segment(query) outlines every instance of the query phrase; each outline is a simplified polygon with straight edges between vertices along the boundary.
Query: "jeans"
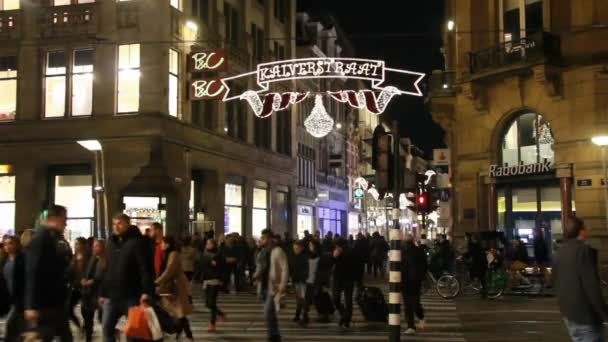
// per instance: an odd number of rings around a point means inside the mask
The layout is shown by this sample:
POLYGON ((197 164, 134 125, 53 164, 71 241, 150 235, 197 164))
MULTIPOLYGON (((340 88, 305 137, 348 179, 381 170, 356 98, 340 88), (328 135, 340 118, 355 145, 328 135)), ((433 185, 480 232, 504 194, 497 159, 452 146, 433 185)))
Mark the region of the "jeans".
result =
POLYGON ((276 342, 280 342, 280 334, 279 330, 277 314, 274 299, 274 295, 266 291, 264 307, 264 315, 267 327, 267 334, 270 341, 276 342))
POLYGON ((405 294, 404 292, 403 296, 404 308, 407 325, 407 327, 415 330, 414 313, 420 320, 424 320, 424 313, 419 294, 405 294))
POLYGON ((564 321, 570 336, 573 342, 605 342, 604 336, 603 325, 585 325, 576 323, 568 320, 564 317, 564 321))
MULTIPOLYGON (((103 342, 116 342, 116 325, 122 316, 127 316, 129 308, 140 305, 137 299, 122 300, 118 299, 106 299, 103 305, 102 327, 103 335, 103 342)), ((127 340, 131 342, 138 341, 137 339, 128 338, 127 340)))
POLYGON ((340 324, 341 323, 348 327, 351 322, 353 310, 353 300, 354 282, 335 283, 332 290, 332 297, 336 308, 340 314, 341 318, 340 324), (344 293, 344 301, 345 305, 342 305, 341 298, 342 293, 344 293))
POLYGON ((210 324, 216 324, 217 315, 224 315, 221 311, 217 306, 217 299, 221 286, 219 285, 207 285, 205 289, 205 293, 206 305, 210 312, 210 324))
POLYGON ((37 324, 37 330, 43 341, 48 342, 53 341, 55 337, 59 337, 60 342, 72 342, 73 339, 69 324, 68 313, 66 307, 62 307, 51 309, 46 309, 40 310, 40 315, 37 324))
POLYGON ((299 319, 305 305, 305 301, 307 288, 307 284, 305 283, 296 283, 294 284, 296 299, 296 309, 295 316, 298 320, 299 319))

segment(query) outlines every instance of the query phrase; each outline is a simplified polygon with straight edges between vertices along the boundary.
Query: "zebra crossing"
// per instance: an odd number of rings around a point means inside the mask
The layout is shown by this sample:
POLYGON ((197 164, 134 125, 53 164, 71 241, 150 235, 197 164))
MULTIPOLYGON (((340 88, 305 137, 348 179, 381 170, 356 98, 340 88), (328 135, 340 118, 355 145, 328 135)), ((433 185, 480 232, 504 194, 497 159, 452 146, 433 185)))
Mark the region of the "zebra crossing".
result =
MULTIPOLYGON (((195 311, 189 318, 195 341, 212 341, 223 342, 228 341, 251 342, 259 342, 266 341, 266 328, 263 313, 263 304, 253 293, 243 292, 236 294, 220 294, 218 301, 219 306, 226 315, 226 321, 217 324, 217 332, 208 334, 207 329, 209 318, 209 313, 204 303, 204 298, 200 289, 194 289, 194 296, 195 311)), ((278 314, 280 330, 284 341, 305 341, 309 342, 346 341, 386 341, 388 336, 388 329, 386 324, 380 323, 366 322, 355 303, 351 328, 345 329, 337 327, 337 319, 333 319, 330 323, 316 323, 316 312, 311 308, 310 322, 307 327, 303 327, 292 321, 295 309, 295 298, 290 294, 286 298, 286 307, 280 310, 278 314)), ((402 341, 418 341, 459 342, 466 341, 462 332, 462 325, 459 319, 455 303, 441 298, 432 292, 421 298, 425 311, 425 330, 419 330, 415 336, 402 336, 402 341)), ((101 341, 101 327, 96 323, 94 341, 101 341)), ((74 330, 75 341, 85 340, 78 331, 74 330)), ((119 322, 118 328, 123 328, 126 323, 124 319, 119 322)), ((0 326, 3 332, 4 321, 0 321, 0 326)), ((172 340, 176 337, 168 337, 164 340, 172 340)), ((406 329, 403 321, 402 330, 406 329)))

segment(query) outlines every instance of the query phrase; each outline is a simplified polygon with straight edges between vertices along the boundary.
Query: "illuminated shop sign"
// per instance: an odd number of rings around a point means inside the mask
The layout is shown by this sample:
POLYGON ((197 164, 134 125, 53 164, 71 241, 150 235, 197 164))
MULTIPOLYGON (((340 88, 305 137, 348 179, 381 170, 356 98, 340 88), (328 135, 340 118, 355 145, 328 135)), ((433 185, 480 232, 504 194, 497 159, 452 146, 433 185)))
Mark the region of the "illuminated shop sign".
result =
POLYGON ((514 166, 506 166, 490 165, 489 172, 490 177, 500 177, 517 176, 530 175, 550 173, 555 170, 552 162, 548 160, 544 161, 539 163, 531 164, 521 164, 514 166))

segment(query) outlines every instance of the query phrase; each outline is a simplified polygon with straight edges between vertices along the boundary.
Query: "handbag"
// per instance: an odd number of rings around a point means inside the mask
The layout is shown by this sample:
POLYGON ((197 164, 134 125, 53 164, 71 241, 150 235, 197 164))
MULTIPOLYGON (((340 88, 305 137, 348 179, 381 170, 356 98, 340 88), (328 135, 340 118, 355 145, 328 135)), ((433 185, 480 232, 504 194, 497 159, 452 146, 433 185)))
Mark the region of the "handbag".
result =
POLYGON ((127 337, 146 340, 151 340, 152 338, 146 315, 146 307, 142 305, 130 308, 128 312, 128 316, 127 325, 125 330, 125 334, 127 337))

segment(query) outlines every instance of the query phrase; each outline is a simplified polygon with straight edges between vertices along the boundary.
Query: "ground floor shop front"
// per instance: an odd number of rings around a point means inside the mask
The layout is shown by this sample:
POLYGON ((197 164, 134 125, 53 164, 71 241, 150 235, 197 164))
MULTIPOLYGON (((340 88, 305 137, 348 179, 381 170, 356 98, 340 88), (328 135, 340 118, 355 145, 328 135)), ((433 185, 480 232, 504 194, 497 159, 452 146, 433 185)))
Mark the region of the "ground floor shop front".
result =
POLYGON ((134 223, 143 231, 153 222, 161 222, 167 234, 177 235, 190 231, 214 230, 217 236, 230 233, 237 233, 249 237, 258 237, 263 229, 272 228, 276 233, 295 232, 296 222, 293 160, 236 143, 229 150, 226 146, 213 150, 180 144, 155 137, 151 138, 127 138, 102 140, 104 159, 103 186, 99 185, 95 156, 73 141, 48 144, 0 147, 0 234, 13 234, 36 225, 39 214, 51 202, 68 208, 68 223, 66 237, 71 240, 81 236, 86 237, 92 236, 105 237, 110 229, 112 215, 121 211, 132 217, 134 223), (249 154, 247 158, 239 156, 249 154))

